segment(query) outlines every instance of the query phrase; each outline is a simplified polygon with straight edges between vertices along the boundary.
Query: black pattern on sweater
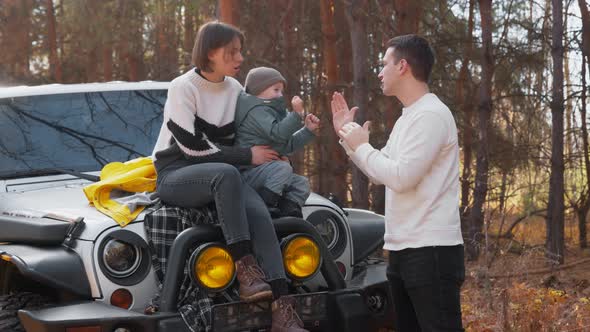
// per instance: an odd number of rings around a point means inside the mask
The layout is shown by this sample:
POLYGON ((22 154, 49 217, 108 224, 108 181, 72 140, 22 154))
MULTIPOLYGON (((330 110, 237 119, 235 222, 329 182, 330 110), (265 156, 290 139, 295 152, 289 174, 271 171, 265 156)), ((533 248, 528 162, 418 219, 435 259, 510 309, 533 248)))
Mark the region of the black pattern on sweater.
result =
POLYGON ((170 119, 167 123, 167 127, 172 133, 174 139, 184 146, 192 150, 199 151, 205 151, 212 148, 209 142, 204 137, 202 132, 196 130, 194 134, 189 132, 180 126, 170 119))
POLYGON ((172 132, 173 137, 182 145, 192 150, 199 151, 205 151, 217 147, 214 143, 230 146, 234 145, 235 132, 234 123, 232 122, 223 126, 219 127, 209 123, 199 117, 195 116, 194 128, 196 133, 192 134, 180 126, 171 119, 168 120, 167 125, 168 129, 172 132))
MULTIPOLYGON (((226 137, 218 137, 210 138, 195 127, 195 135, 189 132, 170 119, 166 124, 172 135, 172 141, 169 147, 156 153, 156 158, 155 165, 157 170, 161 170, 180 158, 185 157, 183 158, 195 163, 218 162, 223 162, 235 165, 249 165, 251 162, 251 152, 249 148, 233 146, 235 136, 231 134, 226 137), (218 148, 217 152, 204 153, 200 156, 190 155, 180 147, 177 142, 181 144, 186 148, 196 152, 204 152, 213 148, 218 148)), ((219 136, 223 133, 227 132, 227 126, 223 126, 221 131, 217 131, 211 128, 208 131, 212 132, 214 136, 219 136)), ((230 131, 233 131, 233 123, 231 123, 230 131)))
POLYGON ((197 116, 195 116, 195 120, 194 125, 195 129, 202 131, 206 136, 212 140, 215 140, 215 138, 226 138, 230 136, 233 137, 235 134, 234 121, 220 127, 211 124, 197 116))

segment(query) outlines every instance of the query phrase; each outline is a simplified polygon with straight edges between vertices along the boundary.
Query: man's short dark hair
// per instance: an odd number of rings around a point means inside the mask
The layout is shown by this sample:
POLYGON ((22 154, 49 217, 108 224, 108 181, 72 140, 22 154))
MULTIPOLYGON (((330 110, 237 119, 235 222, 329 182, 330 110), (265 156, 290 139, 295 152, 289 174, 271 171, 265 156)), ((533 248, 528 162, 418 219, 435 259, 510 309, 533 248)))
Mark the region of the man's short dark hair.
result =
POLYGON ((210 51, 223 47, 231 43, 237 37, 243 45, 244 41, 244 35, 239 29, 232 25, 217 21, 213 21, 205 24, 200 27, 197 34, 192 52, 192 64, 201 70, 208 72, 213 70, 210 65, 209 54, 210 51))
POLYGON ((393 48, 394 63, 398 63, 401 59, 405 59, 410 66, 412 73, 416 79, 427 83, 435 61, 434 53, 427 40, 419 36, 412 34, 398 36, 389 40, 387 44, 387 48, 393 48))

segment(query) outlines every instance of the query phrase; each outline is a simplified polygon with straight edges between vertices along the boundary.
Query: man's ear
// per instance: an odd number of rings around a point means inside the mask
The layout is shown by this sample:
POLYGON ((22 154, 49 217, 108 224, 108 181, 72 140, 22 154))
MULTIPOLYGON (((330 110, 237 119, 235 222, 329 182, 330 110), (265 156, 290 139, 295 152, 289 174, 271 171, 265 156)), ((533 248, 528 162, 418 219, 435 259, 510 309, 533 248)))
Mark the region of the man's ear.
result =
POLYGON ((403 75, 410 70, 410 69, 409 65, 405 59, 401 59, 399 62, 400 68, 400 74, 403 75))

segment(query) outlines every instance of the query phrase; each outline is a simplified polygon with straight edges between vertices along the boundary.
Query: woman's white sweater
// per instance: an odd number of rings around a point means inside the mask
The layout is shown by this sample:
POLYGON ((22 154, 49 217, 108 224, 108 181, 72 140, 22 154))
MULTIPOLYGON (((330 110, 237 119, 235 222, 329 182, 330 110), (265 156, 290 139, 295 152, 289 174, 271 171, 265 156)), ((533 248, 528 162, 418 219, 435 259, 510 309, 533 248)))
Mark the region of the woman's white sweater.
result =
POLYGON ((167 100, 164 109, 163 123, 152 155, 155 160, 156 169, 160 169, 178 159, 183 158, 195 163, 212 162, 223 162, 239 165, 246 165, 251 163, 251 149, 233 146, 233 140, 235 135, 234 122, 237 98, 239 94, 243 89, 239 82, 231 77, 227 77, 221 82, 217 83, 211 82, 202 77, 196 70, 192 69, 172 81, 169 88, 167 100))

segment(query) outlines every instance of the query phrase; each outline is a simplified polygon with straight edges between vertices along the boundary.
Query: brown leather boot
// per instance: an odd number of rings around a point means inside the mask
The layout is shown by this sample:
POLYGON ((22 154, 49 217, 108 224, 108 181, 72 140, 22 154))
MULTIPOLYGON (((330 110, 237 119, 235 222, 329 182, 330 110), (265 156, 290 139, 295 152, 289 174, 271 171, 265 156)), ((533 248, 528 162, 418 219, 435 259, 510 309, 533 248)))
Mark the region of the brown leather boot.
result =
POLYGON ((247 302, 252 302, 260 300, 272 298, 272 293, 270 285, 264 281, 265 275, 252 255, 246 255, 235 262, 237 279, 239 283, 239 295, 241 300, 247 302))
POLYGON ((297 314, 296 309, 296 299, 290 296, 283 296, 272 302, 271 306, 272 312, 272 323, 271 332, 307 332, 309 331, 303 328, 303 323, 297 314))

